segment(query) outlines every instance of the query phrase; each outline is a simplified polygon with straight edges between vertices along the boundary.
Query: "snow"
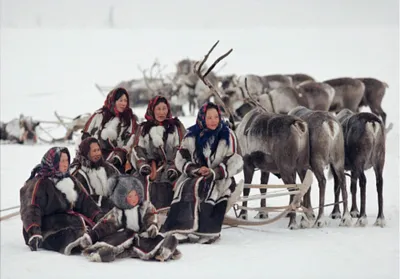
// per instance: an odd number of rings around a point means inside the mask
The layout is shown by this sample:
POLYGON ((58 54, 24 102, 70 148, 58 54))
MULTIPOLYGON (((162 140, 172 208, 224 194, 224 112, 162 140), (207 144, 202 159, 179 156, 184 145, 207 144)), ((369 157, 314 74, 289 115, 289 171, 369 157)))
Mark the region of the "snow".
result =
MULTIPOLYGON (((356 27, 336 28, 279 28, 171 30, 149 29, 145 30, 13 29, 1 29, 1 121, 8 121, 22 113, 41 120, 55 120, 53 112, 72 117, 82 113, 92 112, 102 105, 104 98, 94 87, 94 83, 113 86, 122 80, 141 76, 136 64, 149 67, 155 57, 168 66, 167 71, 173 71, 174 63, 185 57, 200 59, 217 39, 221 41, 212 58, 233 47, 234 51, 225 61, 229 64, 219 73, 258 73, 262 74, 304 72, 320 80, 343 76, 373 76, 390 84, 382 105, 394 127, 387 137, 387 154, 384 172, 384 210, 387 226, 383 228, 373 226, 378 212, 374 172, 367 170, 367 205, 368 225, 364 228, 343 228, 338 226, 338 220, 332 220, 326 228, 288 231, 286 218, 266 226, 223 229, 221 240, 213 245, 187 244, 179 246, 184 256, 178 261, 163 263, 126 259, 107 264, 91 263, 82 256, 66 256, 49 251, 31 252, 23 240, 20 216, 1 222, 1 278, 96 278, 124 276, 129 273, 136 278, 220 278, 365 278, 399 278, 399 121, 398 106, 399 100, 398 27, 377 26, 365 28, 356 27)), ((1 180, 1 209, 19 204, 19 190, 50 145, 40 144, 33 146, 5 145, 1 146, 0 176, 1 180)), ((328 180, 326 203, 333 203, 333 181, 328 180)), ((314 179, 312 194, 313 206, 318 204, 318 187, 314 179)), ((283 197, 266 202, 271 205, 285 205, 289 198, 283 197)), ((193 124, 195 117, 190 116, 181 118, 186 126, 193 124)), ((61 136, 66 131, 57 127, 54 136, 61 136)), ((139 108, 134 111, 142 118, 145 108, 139 108)), ((269 183, 283 183, 272 175, 269 183)), ((69 144, 70 151, 74 156, 74 144, 69 144)), ((253 183, 259 182, 259 175, 257 171, 253 183)), ((328 207, 324 212, 328 216, 332 208, 328 207)))

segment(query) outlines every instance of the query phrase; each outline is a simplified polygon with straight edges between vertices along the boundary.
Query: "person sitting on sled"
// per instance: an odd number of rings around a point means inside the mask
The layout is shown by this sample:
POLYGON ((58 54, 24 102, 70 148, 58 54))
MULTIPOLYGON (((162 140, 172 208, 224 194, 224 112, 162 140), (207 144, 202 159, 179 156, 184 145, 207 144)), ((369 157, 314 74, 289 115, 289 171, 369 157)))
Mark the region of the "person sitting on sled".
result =
POLYGON ((23 235, 26 245, 28 245, 32 251, 37 251, 39 247, 68 255, 85 247, 80 245, 82 236, 100 219, 104 216, 101 210, 78 181, 70 175, 69 169, 70 155, 67 148, 59 147, 53 147, 46 152, 42 159, 40 164, 33 169, 30 176, 23 186, 20 190, 20 213, 23 226, 23 235))
POLYGON ((150 201, 157 209, 168 207, 172 201, 173 191, 173 185, 180 174, 174 163, 175 156, 180 145, 185 131, 184 127, 177 117, 173 118, 171 112, 169 103, 165 97, 161 96, 155 96, 149 103, 145 115, 146 121, 140 124, 136 134, 130 157, 131 161, 136 167, 143 180, 146 187, 145 199, 150 201))
POLYGON ((85 237, 82 246, 90 246, 82 252, 90 261, 105 262, 113 261, 117 258, 131 257, 146 260, 156 259, 161 261, 178 258, 181 254, 176 248, 178 241, 175 237, 171 235, 165 237, 159 233, 159 228, 157 222, 157 214, 155 209, 151 202, 144 200, 144 188, 142 183, 139 179, 127 174, 123 174, 110 178, 110 185, 112 189, 111 199, 116 206, 100 220, 96 225, 85 237))
POLYGON ((237 139, 234 133, 222 119, 219 107, 210 101, 201 107, 197 116, 196 124, 188 128, 188 131, 183 140, 174 162, 182 174, 176 183, 173 200, 166 220, 161 231, 166 234, 176 234, 180 241, 189 241, 201 243, 211 243, 219 238, 225 213, 236 200, 243 188, 243 181, 236 184, 234 176, 243 170, 243 159, 238 153, 237 139))
POLYGON ((98 140, 93 137, 88 137, 80 143, 78 152, 77 152, 74 160, 71 165, 70 169, 71 175, 75 177, 85 188, 90 195, 101 208, 103 212, 107 212, 113 208, 114 206, 113 202, 109 199, 110 191, 108 184, 108 179, 112 176, 120 174, 120 172, 110 163, 104 160, 102 156, 100 145, 98 140))
MULTIPOLYGON (((124 88, 116 88, 109 92, 102 108, 96 111, 88 120, 82 132, 81 141, 91 135, 99 140, 102 152, 103 158, 113 164, 121 173, 125 173, 125 167, 129 146, 131 146, 133 141, 135 131, 137 127, 137 118, 133 113, 129 105, 129 96, 127 92, 124 88)), ((81 143, 78 140, 77 144, 81 143)))

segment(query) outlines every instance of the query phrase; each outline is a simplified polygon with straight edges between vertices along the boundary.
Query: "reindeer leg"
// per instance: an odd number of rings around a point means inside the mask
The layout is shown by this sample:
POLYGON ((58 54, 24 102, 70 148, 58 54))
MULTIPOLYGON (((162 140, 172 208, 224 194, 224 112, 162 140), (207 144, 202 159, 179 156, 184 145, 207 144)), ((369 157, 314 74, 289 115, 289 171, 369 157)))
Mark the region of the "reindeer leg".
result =
MULTIPOLYGON (((306 212, 306 217, 310 220, 315 220, 316 218, 311 203, 311 186, 306 193, 303 199, 303 205, 307 210, 308 208, 308 212, 306 212)), ((302 171, 301 171, 299 176, 300 176, 301 181, 303 182, 307 171, 307 169, 302 171)))
POLYGON ((367 225, 368 224, 366 212, 366 179, 365 175, 363 171, 361 171, 360 174, 360 190, 361 200, 360 213, 359 218, 356 223, 356 226, 361 226, 363 227, 367 225))
MULTIPOLYGON (((243 157, 244 165, 243 169, 244 175, 244 179, 245 183, 250 184, 251 184, 254 173, 254 165, 252 164, 250 155, 246 155, 243 157)), ((239 214, 239 218, 246 220, 248 219, 247 210, 243 209, 242 209, 239 214)), ((248 197, 250 193, 250 189, 248 188, 244 188, 243 191, 243 195, 244 197, 248 197)), ((243 201, 242 205, 243 207, 247 207, 247 201, 243 201)))
POLYGON ((336 167, 332 164, 331 163, 331 168, 332 174, 334 178, 334 182, 335 186, 334 185, 335 197, 335 206, 330 217, 333 219, 340 218, 340 211, 338 202, 340 189, 342 193, 343 207, 343 214, 340 222, 340 226, 351 226, 352 224, 352 219, 348 209, 348 195, 346 185, 346 180, 344 172, 344 168, 336 167), (334 210, 336 209, 337 211, 334 210))
POLYGON ((352 206, 350 212, 351 216, 354 218, 355 218, 359 216, 359 211, 357 205, 357 180, 359 176, 359 172, 357 171, 352 171, 351 174, 351 188, 352 202, 352 206))
MULTIPOLYGON (((268 184, 269 176, 269 172, 266 172, 262 171, 261 174, 261 184, 268 184)), ((268 213, 266 212, 260 212, 254 217, 257 219, 267 219, 268 217, 268 213)), ((264 198, 265 199, 261 199, 260 204, 261 207, 266 207, 266 199, 264 198)), ((265 188, 261 189, 260 187, 260 192, 263 196, 264 195, 267 193, 267 189, 265 188)))
POLYGON ((376 222, 373 224, 376 226, 385 227, 386 224, 385 219, 383 212, 383 177, 382 175, 383 169, 380 165, 375 167, 374 166, 374 170, 376 178, 376 184, 378 200, 378 214, 376 222))
POLYGON ((319 188, 319 209, 317 218, 314 224, 314 227, 320 228, 325 226, 329 224, 328 223, 324 215, 325 198, 326 186, 326 179, 324 175, 323 169, 321 165, 322 164, 312 164, 314 165, 312 169, 317 179, 319 188))
MULTIPOLYGON (((288 174, 285 172, 280 171, 281 177, 282 181, 283 179, 284 184, 295 184, 296 182, 296 172, 294 171, 288 174)), ((299 227, 296 220, 296 212, 291 212, 290 214, 288 228, 292 230, 294 229, 298 229, 299 227)), ((290 199, 289 204, 291 204, 294 198, 294 196, 292 195, 290 195, 290 199)), ((293 190, 288 190, 291 191, 293 190)))
MULTIPOLYGON (((332 173, 334 180, 334 202, 335 204, 332 211, 330 215, 330 218, 335 219, 339 219, 341 215, 340 207, 339 206, 340 186, 341 185, 340 182, 341 172, 340 172, 334 168, 333 164, 331 164, 330 169, 330 170, 332 173)), ((342 171, 344 179, 345 179, 344 172, 345 171, 342 171)))

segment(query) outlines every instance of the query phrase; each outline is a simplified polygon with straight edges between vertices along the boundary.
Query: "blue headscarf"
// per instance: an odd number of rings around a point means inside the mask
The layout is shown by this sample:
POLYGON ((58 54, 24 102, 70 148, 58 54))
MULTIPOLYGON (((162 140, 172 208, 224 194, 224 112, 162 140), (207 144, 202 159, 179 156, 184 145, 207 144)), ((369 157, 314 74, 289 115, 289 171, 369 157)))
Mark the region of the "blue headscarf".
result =
POLYGON ((185 137, 195 137, 196 151, 196 155, 200 162, 203 166, 207 166, 207 161, 204 155, 203 150, 209 143, 211 150, 211 154, 215 153, 220 140, 225 140, 227 145, 229 145, 229 141, 230 131, 228 125, 222 120, 220 108, 215 104, 211 102, 208 102, 201 107, 198 113, 197 117, 196 124, 188 128, 188 131, 185 137), (214 130, 209 130, 206 126, 206 114, 207 110, 212 108, 217 110, 219 117, 220 121, 218 127, 214 130))

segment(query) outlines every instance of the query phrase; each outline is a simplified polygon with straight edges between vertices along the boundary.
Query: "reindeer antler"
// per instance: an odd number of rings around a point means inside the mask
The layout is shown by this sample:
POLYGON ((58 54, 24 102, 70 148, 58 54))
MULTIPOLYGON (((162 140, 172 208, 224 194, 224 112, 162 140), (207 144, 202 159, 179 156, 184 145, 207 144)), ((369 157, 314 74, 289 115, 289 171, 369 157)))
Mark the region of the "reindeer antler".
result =
POLYGON ((140 72, 142 72, 145 84, 148 89, 155 95, 157 94, 155 90, 152 88, 151 87, 149 83, 148 79, 146 75, 146 70, 143 70, 138 64, 138 68, 140 72))
POLYGON ((262 106, 258 101, 254 99, 252 95, 250 93, 248 89, 247 76, 245 79, 245 89, 247 93, 252 104, 258 107, 267 112, 267 109, 262 106))
POLYGON ((220 101, 223 106, 225 110, 229 115, 229 118, 233 126, 233 129, 235 129, 234 118, 233 114, 230 109, 226 106, 225 106, 223 101, 221 95, 215 87, 211 84, 207 78, 207 76, 214 68, 218 63, 229 55, 233 50, 234 49, 230 49, 229 51, 217 58, 207 71, 203 74, 201 73, 202 69, 202 68, 209 57, 209 56, 214 49, 217 45, 218 45, 219 41, 219 39, 212 47, 205 56, 202 61, 198 61, 194 63, 193 68, 194 71, 202 82, 206 85, 214 96, 220 101))

